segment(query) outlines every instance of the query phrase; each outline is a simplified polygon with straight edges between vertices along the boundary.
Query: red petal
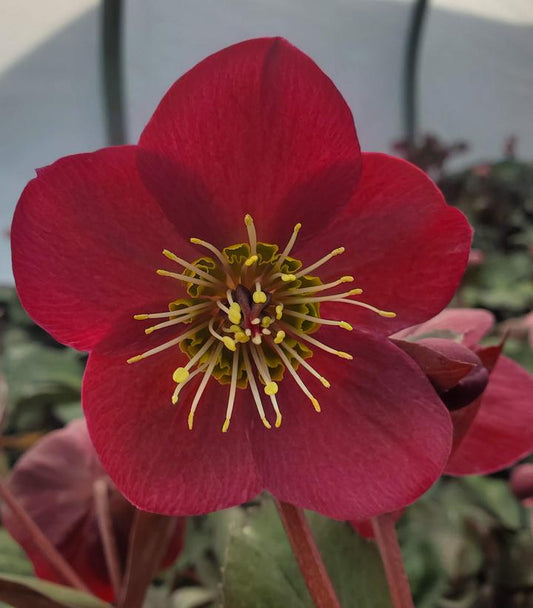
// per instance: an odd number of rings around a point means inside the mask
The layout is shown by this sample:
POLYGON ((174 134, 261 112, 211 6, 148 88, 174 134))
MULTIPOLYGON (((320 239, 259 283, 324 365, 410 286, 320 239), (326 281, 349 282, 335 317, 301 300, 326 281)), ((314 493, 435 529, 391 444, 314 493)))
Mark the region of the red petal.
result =
POLYGON ((465 345, 469 347, 475 346, 491 328, 494 323, 494 317, 492 313, 487 310, 482 309, 454 308, 450 308, 443 311, 427 322, 402 330, 396 337, 404 338, 424 335, 441 331, 445 331, 453 333, 462 334, 462 340, 465 345))
MULTIPOLYGON (((105 475, 97 459, 87 433, 84 421, 75 421, 64 429, 49 434, 17 461, 9 481, 10 489, 38 526, 96 594, 105 599, 113 599, 113 593, 105 565, 103 550, 94 516, 93 505, 93 484, 96 479, 105 475)), ((30 558, 39 577, 59 583, 66 583, 42 555, 26 531, 9 509, 4 508, 2 512, 3 523, 16 540, 20 543, 30 558)))
POLYGON ((499 344, 487 346, 481 346, 474 349, 474 351, 478 357, 479 357, 483 364, 490 372, 494 369, 503 349, 505 341, 504 337, 499 344))
POLYGON ((251 453, 247 429, 252 410, 237 402, 229 431, 222 434, 228 390, 212 378, 199 406, 192 431, 187 428, 187 416, 197 383, 191 380, 190 390, 184 389, 177 406, 171 405, 171 396, 175 385, 172 381, 172 373, 179 364, 173 349, 131 365, 126 364, 123 358, 106 356, 94 352, 90 355, 83 387, 83 402, 90 434, 101 462, 117 486, 129 500, 141 509, 165 514, 194 515, 229 507, 249 500, 262 489, 251 453))
MULTIPOLYGON (((140 181, 136 170, 134 147, 104 149, 94 153, 66 157, 39 171, 37 177, 29 183, 22 195, 16 210, 11 233, 14 271, 18 292, 24 306, 32 317, 58 340, 83 350, 91 349, 104 337, 119 317, 143 312, 150 312, 178 297, 180 292, 176 281, 155 275, 155 270, 166 263, 161 253, 163 248, 175 248, 183 255, 191 251, 163 215, 140 181)), ((128 325, 133 332, 139 329, 133 321, 128 325)))
MULTIPOLYGON (((98 460, 90 440, 84 420, 77 420, 63 429, 49 434, 20 458, 14 468, 9 481, 10 489, 42 531, 96 595, 110 601, 115 598, 105 561, 101 539, 95 511, 93 490, 95 481, 104 479, 109 482, 98 460)), ((59 583, 66 583, 42 555, 29 535, 9 509, 4 507, 2 514, 4 525, 25 550, 32 562, 39 577, 59 583)), ((125 564, 131 527, 135 509, 110 483, 110 512, 120 563, 125 564)), ((168 567, 183 547, 183 520, 178 518, 162 567, 168 567)))
POLYGON ((352 195, 360 172, 360 153, 352 116, 344 100, 331 81, 310 58, 281 38, 264 38, 233 45, 205 59, 176 82, 163 99, 141 136, 139 154, 139 166, 144 180, 183 235, 201 237, 222 246, 243 240, 243 218, 246 213, 252 214, 257 223, 260 240, 278 243, 289 236, 296 221, 305 221, 307 229, 312 232, 324 227, 352 195))
POLYGON ((452 347, 446 352, 442 352, 442 348, 434 348, 430 339, 420 342, 410 342, 405 340, 391 339, 393 343, 409 355, 419 366, 437 388, 443 391, 449 390, 472 371, 476 365, 480 365, 480 360, 474 353, 465 347, 450 340, 445 341, 452 347))
POLYGON ((512 360, 502 356, 498 361, 494 370, 491 374, 488 387, 483 395, 479 411, 466 435, 446 467, 446 473, 454 475, 485 474, 505 468, 533 451, 533 409, 531 405, 533 401, 533 377, 512 360))
POLYGON ((287 374, 280 386, 278 401, 283 414, 283 422, 278 430, 266 431, 256 426, 253 445, 256 461, 264 479, 266 488, 283 501, 320 512, 332 518, 361 520, 398 509, 414 501, 439 477, 448 458, 451 444, 452 428, 449 414, 416 364, 386 339, 355 331, 347 337, 325 330, 316 335, 339 348, 351 351, 355 356, 354 362, 340 361, 334 356, 317 352, 309 362, 330 380, 332 387, 327 390, 305 372, 300 373, 321 404, 322 412, 317 414, 310 403, 287 374))
POLYGON ((453 455, 457 450, 469 430, 471 425, 476 417, 481 405, 482 397, 480 396, 467 406, 451 412, 451 415, 453 427, 453 441, 451 454, 453 455))
POLYGON ((383 309, 398 313, 395 319, 383 318, 370 311, 348 305, 330 306, 331 312, 353 321, 360 328, 389 334, 429 318, 439 312, 451 299, 458 285, 467 263, 472 231, 461 212, 447 205, 434 183, 419 169, 405 161, 382 154, 364 153, 363 158, 363 171, 355 194, 351 202, 322 236, 308 246, 295 250, 295 257, 311 262, 335 247, 346 246, 346 252, 324 267, 329 274, 325 279, 347 274, 355 276, 355 286, 364 288, 364 294, 355 298, 383 309))

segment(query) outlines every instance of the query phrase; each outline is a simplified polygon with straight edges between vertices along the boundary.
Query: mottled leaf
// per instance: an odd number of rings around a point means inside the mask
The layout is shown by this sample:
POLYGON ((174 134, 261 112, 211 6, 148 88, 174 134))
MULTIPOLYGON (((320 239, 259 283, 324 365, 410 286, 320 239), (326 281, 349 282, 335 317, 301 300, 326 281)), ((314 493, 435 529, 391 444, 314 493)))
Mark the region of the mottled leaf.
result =
POLYGON ((71 588, 43 581, 37 578, 9 575, 0 573, 0 599, 15 608, 111 608, 111 605, 93 596, 78 591, 71 588))
MULTIPOLYGON (((261 506, 251 511, 248 521, 243 528, 235 532, 230 540, 224 574, 223 594, 225 608, 312 608, 313 605, 274 506, 266 500, 261 506)), ((364 540, 355 533, 347 523, 330 520, 314 513, 309 513, 308 517, 317 543, 343 608, 391 608, 389 594, 379 554, 373 542, 364 540)))

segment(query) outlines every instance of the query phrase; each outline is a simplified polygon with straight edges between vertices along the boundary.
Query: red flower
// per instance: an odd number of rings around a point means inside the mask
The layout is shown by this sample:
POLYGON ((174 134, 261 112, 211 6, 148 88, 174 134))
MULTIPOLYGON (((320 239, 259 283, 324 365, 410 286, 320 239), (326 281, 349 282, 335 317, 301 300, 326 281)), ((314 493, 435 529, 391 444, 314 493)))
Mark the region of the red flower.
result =
MULTIPOLYGON (((492 328, 495 320, 490 312, 480 309, 447 309, 426 323, 400 333, 402 337, 417 337, 440 331, 451 332, 460 336, 463 347, 467 347, 472 355, 478 359, 487 373, 488 385, 481 387, 474 399, 469 400, 466 406, 451 412, 454 424, 454 444, 451 457, 445 469, 445 473, 453 475, 486 474, 506 468, 533 452, 533 377, 514 361, 500 354, 501 347, 495 346, 484 347, 477 344, 492 328)), ((460 382, 465 385, 475 371, 479 381, 479 365, 460 382)), ((446 339, 458 349, 461 345, 446 339)))
MULTIPOLYGON (((500 354, 501 346, 481 346, 477 343, 489 332, 494 323, 493 315, 488 311, 480 309, 446 309, 429 321, 397 333, 392 340, 412 357, 426 374, 451 413, 454 427, 454 438, 451 455, 444 472, 450 475, 486 474, 506 468, 533 452, 533 377, 512 360, 500 354), (425 337, 441 333, 448 338, 425 337), (403 341, 407 338, 417 338, 417 341, 403 341)), ((515 477, 518 496, 524 489, 533 477, 525 465, 515 477)), ((374 536, 371 521, 351 521, 354 528, 363 536, 369 538, 374 536)), ((398 520, 404 512, 399 509, 394 515, 398 520)))
POLYGON ((309 58, 282 39, 257 39, 232 46, 205 59, 171 87, 142 134, 139 144, 68 157, 38 172, 21 197, 12 228, 14 270, 21 301, 36 321, 62 342, 91 352, 83 386, 83 401, 91 436, 104 466, 124 495, 143 509, 173 514, 197 514, 242 503, 266 488, 281 499, 338 518, 364 518, 405 505, 422 493, 439 475, 450 451, 450 417, 417 365, 386 339, 387 334, 430 318, 449 302, 467 262, 471 231, 460 212, 447 206, 433 182, 409 163, 380 154, 360 153, 351 113, 334 85, 309 58))
MULTIPOLYGON (((108 601, 115 599, 107 568, 95 510, 93 490, 95 481, 108 478, 98 460, 88 435, 85 422, 79 419, 63 429, 49 434, 19 459, 12 472, 9 482, 9 488, 38 526, 84 581, 93 593, 108 601)), ((2 522, 10 533, 23 548, 32 562, 37 575, 41 578, 63 584, 67 584, 43 556, 18 519, 7 507, 2 506, 2 522)), ((129 536, 135 510, 120 494, 108 479, 109 486, 109 500, 110 512, 120 560, 125 567, 129 536)), ((177 518, 175 532, 170 542, 162 567, 166 568, 176 559, 183 545, 184 520, 177 518)))

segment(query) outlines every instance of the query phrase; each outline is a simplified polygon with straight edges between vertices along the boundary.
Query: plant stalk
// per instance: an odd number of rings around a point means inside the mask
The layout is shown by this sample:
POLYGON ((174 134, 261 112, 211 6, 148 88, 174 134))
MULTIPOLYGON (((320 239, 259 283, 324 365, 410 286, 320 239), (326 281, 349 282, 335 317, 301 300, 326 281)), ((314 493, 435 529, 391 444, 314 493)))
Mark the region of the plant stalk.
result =
POLYGON ((122 53, 123 5, 122 0, 103 0, 101 23, 101 69, 104 109, 108 145, 121 145, 125 143, 126 139, 122 61, 122 53))
POLYGON ((410 26, 405 51, 403 84, 404 86, 404 121, 405 137, 408 143, 412 145, 416 142, 417 131, 418 105, 418 63, 420 51, 420 46, 425 18, 429 0, 416 0, 413 7, 410 26))
POLYGON ((303 510, 291 504, 274 499, 282 522, 309 592, 316 608, 341 608, 334 589, 313 537, 303 510))
POLYGON ((109 505, 108 483, 104 479, 98 479, 94 482, 93 489, 93 493, 95 506, 95 510, 107 568, 116 598, 119 598, 122 587, 122 574, 118 552, 109 505))
POLYGON ((380 553, 384 567, 391 597, 394 608, 414 608, 412 596, 396 532, 395 523, 395 517, 391 514, 384 514, 372 519, 372 525, 375 537, 380 553))
POLYGON ((90 593, 88 588, 78 575, 41 530, 26 511, 22 505, 11 492, 3 480, 0 480, 0 496, 18 519, 20 523, 24 528, 40 551, 43 556, 63 578, 66 583, 74 588, 85 592, 90 593))

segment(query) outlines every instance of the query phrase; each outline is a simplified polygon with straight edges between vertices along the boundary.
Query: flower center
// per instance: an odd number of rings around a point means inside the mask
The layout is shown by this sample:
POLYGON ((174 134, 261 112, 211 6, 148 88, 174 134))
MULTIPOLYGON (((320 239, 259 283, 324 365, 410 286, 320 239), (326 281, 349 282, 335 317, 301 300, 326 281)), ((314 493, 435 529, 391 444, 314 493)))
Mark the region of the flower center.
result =
POLYGON ((171 326, 185 326, 178 336, 127 361, 133 363, 177 346, 189 359, 186 365, 177 367, 172 377, 176 385, 170 401, 177 405, 180 392, 186 384, 200 377, 188 416, 188 426, 192 431, 195 412, 210 379, 229 386, 227 409, 222 431, 227 432, 231 420, 237 389, 250 391, 259 415, 265 427, 271 429, 263 405, 262 392, 270 402, 275 414, 275 427, 281 426, 282 416, 277 400, 278 384, 287 374, 310 400, 316 411, 320 413, 320 405, 298 372, 301 367, 328 389, 331 385, 307 360, 313 356, 313 347, 345 359, 353 359, 350 354, 335 349, 311 336, 323 325, 335 326, 351 331, 352 327, 348 322, 320 318, 321 302, 339 302, 363 307, 384 317, 396 317, 395 313, 380 310, 366 303, 355 300, 351 296, 362 294, 362 289, 354 288, 338 293, 320 295, 345 283, 353 282, 353 276, 343 276, 332 282, 324 283, 313 273, 334 257, 345 252, 343 247, 337 248, 313 264, 303 268, 302 261, 289 257, 302 224, 297 224, 284 250, 280 253, 277 245, 258 241, 252 216, 246 215, 245 220, 249 242, 228 246, 221 251, 208 242, 195 238, 191 242, 208 250, 213 255, 202 257, 191 263, 166 250, 162 253, 185 270, 181 273, 158 269, 157 274, 179 281, 186 287, 187 297, 170 302, 168 312, 139 314, 133 317, 138 320, 167 319, 145 329, 146 335, 171 326))

